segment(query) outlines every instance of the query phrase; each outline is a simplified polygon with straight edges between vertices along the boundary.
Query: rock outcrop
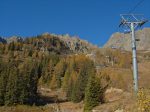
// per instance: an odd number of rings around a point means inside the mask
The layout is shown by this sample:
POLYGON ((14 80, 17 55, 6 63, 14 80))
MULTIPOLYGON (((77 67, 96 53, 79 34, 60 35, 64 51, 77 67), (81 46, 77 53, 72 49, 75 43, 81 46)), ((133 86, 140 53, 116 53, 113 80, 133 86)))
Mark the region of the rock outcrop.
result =
MULTIPOLYGON (((125 50, 129 51, 133 50, 131 48, 131 34, 129 34, 117 33, 119 32, 115 33, 111 36, 109 40, 104 46, 104 48, 113 48, 125 50)), ((140 40, 136 42, 137 46, 137 50, 150 50, 150 28, 143 28, 145 29, 136 31, 135 35, 136 37, 136 39, 140 40)))
POLYGON ((13 36, 9 38, 6 38, 7 43, 16 42, 22 42, 23 40, 23 38, 17 36, 13 36))
POLYGON ((85 40, 83 40, 78 37, 72 36, 74 37, 69 36, 68 34, 64 35, 58 35, 45 33, 41 35, 45 36, 44 35, 46 36, 47 35, 53 36, 57 38, 58 38, 65 43, 65 44, 70 50, 71 51, 74 53, 91 53, 92 50, 97 48, 98 47, 94 45, 85 40))

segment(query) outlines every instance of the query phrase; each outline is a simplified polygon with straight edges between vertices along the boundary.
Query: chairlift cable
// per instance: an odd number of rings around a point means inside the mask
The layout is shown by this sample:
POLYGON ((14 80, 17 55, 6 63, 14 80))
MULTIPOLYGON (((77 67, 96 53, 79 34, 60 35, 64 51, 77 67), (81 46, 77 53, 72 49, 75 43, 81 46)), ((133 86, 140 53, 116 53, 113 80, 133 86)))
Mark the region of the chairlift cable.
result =
POLYGON ((129 14, 133 12, 133 10, 134 12, 136 8, 144 2, 144 0, 140 0, 128 13, 129 14))

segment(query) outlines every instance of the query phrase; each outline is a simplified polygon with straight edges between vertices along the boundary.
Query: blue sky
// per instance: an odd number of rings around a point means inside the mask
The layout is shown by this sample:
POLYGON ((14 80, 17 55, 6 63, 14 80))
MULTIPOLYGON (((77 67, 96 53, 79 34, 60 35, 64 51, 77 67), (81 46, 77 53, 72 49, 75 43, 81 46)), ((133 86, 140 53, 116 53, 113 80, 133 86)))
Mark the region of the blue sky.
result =
MULTIPOLYGON (((92 43, 102 46, 110 37, 114 32, 119 32, 118 27, 120 19, 120 13, 127 13, 141 0, 0 0, 0 36, 7 37, 15 35, 24 37, 31 36, 35 36, 42 33, 46 32, 58 34, 68 34, 78 36, 83 39, 87 40, 92 43)), ((144 0, 141 5, 136 8, 135 13, 141 13, 145 15, 145 17, 150 19, 150 0, 144 0)), ((146 23, 145 27, 149 27, 150 23, 146 23)))

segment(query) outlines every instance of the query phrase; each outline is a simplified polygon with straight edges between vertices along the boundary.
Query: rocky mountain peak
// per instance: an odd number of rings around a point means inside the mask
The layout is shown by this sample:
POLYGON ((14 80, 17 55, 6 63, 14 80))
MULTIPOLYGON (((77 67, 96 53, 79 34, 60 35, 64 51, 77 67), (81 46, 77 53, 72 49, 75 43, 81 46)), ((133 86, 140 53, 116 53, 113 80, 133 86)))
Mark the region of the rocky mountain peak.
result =
MULTIPOLYGON (((118 33, 114 33, 110 38, 106 44, 105 43, 104 48, 114 48, 121 49, 129 51, 133 50, 131 48, 131 34, 127 34, 116 32, 118 33)), ((140 40, 138 41, 137 42, 137 50, 150 50, 150 28, 144 28, 144 29, 136 31, 135 33, 136 39, 140 40)))

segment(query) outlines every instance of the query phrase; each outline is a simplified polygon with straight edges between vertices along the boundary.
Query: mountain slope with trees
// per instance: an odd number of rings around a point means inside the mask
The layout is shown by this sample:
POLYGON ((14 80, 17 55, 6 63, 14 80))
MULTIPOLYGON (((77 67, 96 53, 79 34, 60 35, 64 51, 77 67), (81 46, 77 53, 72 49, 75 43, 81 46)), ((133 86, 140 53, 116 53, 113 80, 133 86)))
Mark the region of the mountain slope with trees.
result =
MULTIPOLYGON (((85 54, 91 51, 94 47, 88 43, 82 40, 74 38, 72 42, 71 38, 67 43, 65 39, 59 39, 63 37, 61 37, 54 35, 47 34, 38 35, 38 36, 22 39, 19 37, 14 37, 7 39, 7 43, 1 42, 0 45, 0 106, 6 105, 4 106, 20 105, 24 104, 28 105, 32 105, 34 104, 39 105, 45 101, 41 99, 42 97, 40 94, 39 90, 41 87, 48 88, 54 90, 62 89, 66 95, 67 101, 71 101, 77 103, 83 101, 85 98, 86 89, 88 92, 88 84, 91 78, 89 77, 95 77, 97 80, 95 66, 93 61, 85 54), (69 47, 68 43, 72 44, 73 49, 69 47)), ((100 101, 98 96, 96 101, 100 101)), ((97 91, 98 95, 100 91, 97 91)), ((92 98, 94 96, 88 96, 92 98)), ((90 111, 93 108, 89 108, 90 111)), ((98 104, 96 103, 95 107, 98 104)), ((71 37, 66 37, 69 38, 71 37)))
POLYGON ((65 35, 58 35, 46 33, 43 34, 31 37, 27 37, 23 38, 18 36, 14 36, 5 38, 0 37, 0 43, 5 43, 9 44, 10 43, 14 43, 12 42, 16 43, 19 42, 17 43, 31 44, 35 47, 39 47, 37 48, 44 51, 49 51, 54 50, 56 52, 58 51, 59 53, 62 52, 65 54, 66 53, 90 53, 92 50, 97 48, 98 47, 94 45, 85 40, 83 40, 78 37, 72 37, 67 34, 65 35))
MULTIPOLYGON (((33 107, 35 106, 29 107, 34 109, 41 108, 37 111, 41 112, 44 107, 46 112, 47 106, 53 105, 52 106, 47 108, 54 112, 52 108, 56 104, 58 110, 60 107, 65 110, 66 105, 68 105, 67 110, 72 104, 75 112, 77 104, 79 109, 85 112, 89 112, 96 106, 100 106, 107 105, 107 100, 111 100, 114 96, 110 97, 109 99, 105 98, 107 90, 107 88, 117 88, 122 90, 120 91, 125 91, 129 92, 133 89, 132 80, 132 61, 131 52, 119 50, 120 49, 102 48, 100 49, 95 47, 95 46, 83 41, 76 38, 72 40, 67 36, 59 36, 51 34, 43 34, 38 36, 22 39, 15 37, 11 38, 9 42, 1 42, 0 45, 0 106, 1 104, 3 110, 5 106, 11 106, 18 109, 16 105, 24 106, 23 111, 26 105, 36 105, 41 107, 33 107), (77 46, 73 48, 69 45, 77 46)), ((149 52, 138 52, 138 61, 140 65, 140 74, 142 74, 140 77, 140 87, 148 88, 149 82, 149 78, 145 78, 149 73, 148 67, 145 66, 149 63, 150 56, 149 52), (144 73, 142 67, 144 62, 144 73)))

